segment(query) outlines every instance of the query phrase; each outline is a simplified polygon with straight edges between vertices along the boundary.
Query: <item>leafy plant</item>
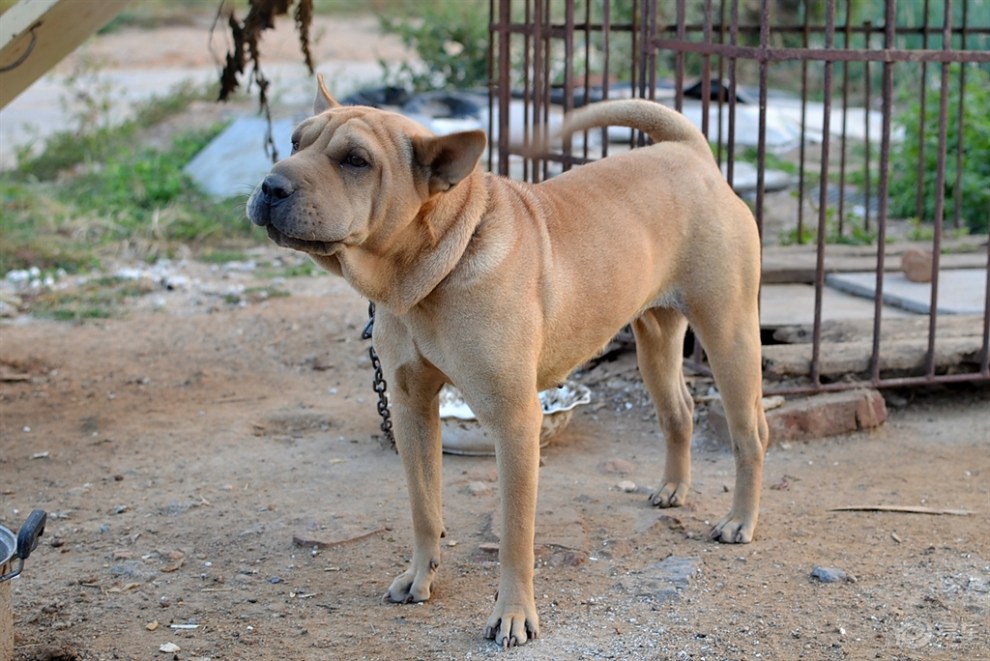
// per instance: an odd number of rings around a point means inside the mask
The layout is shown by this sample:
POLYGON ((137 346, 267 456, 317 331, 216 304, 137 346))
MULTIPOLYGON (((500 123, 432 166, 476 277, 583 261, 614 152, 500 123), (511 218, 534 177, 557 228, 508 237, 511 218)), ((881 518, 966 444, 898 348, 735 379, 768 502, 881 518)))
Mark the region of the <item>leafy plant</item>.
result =
MULTIPOLYGON (((70 130, 53 135, 37 155, 23 157, 16 170, 0 174, 0 273, 32 266, 73 272, 98 266, 100 253, 125 247, 130 253, 149 259, 171 254, 180 242, 186 245, 207 241, 250 241, 250 225, 244 221, 241 201, 213 201, 200 192, 181 168, 224 127, 219 125, 178 135, 166 149, 134 148, 141 140, 142 130, 184 110, 192 100, 203 96, 191 87, 182 87, 137 109, 135 119, 116 125, 109 120, 109 104, 100 98, 107 90, 89 98, 70 117, 70 130)), ((78 78, 69 78, 67 91, 72 96, 78 78)))
MULTIPOLYGON (((876 243, 878 234, 875 230, 865 228, 861 217, 851 214, 847 215, 841 232, 840 233, 835 209, 830 207, 825 210, 825 244, 860 245, 872 245, 876 243)), ((804 226, 800 232, 795 228, 780 234, 779 240, 782 245, 811 244, 817 242, 818 232, 817 228, 804 226)))
POLYGON ((404 45, 418 53, 421 62, 414 65, 405 61, 395 68, 380 60, 388 84, 422 91, 444 89, 469 89, 483 87, 488 83, 488 32, 489 8, 487 0, 463 0, 456 2, 441 0, 419 0, 405 4, 404 9, 395 14, 379 14, 379 22, 383 32, 398 36, 404 45))
POLYGON ((990 213, 990 116, 986 113, 990 105, 990 75, 978 68, 967 68, 964 88, 959 85, 961 67, 954 65, 949 76, 948 107, 945 144, 939 144, 939 86, 927 92, 925 113, 922 117, 920 100, 916 99, 896 119, 904 128, 904 138, 895 148, 892 161, 904 166, 892 168, 890 184, 891 214, 897 216, 912 218, 920 215, 922 221, 933 222, 935 213, 937 160, 940 152, 945 154, 944 219, 953 219, 957 211, 969 230, 979 233, 987 232, 987 220, 990 213), (923 157, 922 208, 918 209, 916 203, 918 176, 916 165, 923 157), (956 209, 957 179, 956 153, 960 147, 963 151, 963 170, 958 180, 960 204, 956 209), (958 108, 963 107, 962 122, 960 126, 958 108))

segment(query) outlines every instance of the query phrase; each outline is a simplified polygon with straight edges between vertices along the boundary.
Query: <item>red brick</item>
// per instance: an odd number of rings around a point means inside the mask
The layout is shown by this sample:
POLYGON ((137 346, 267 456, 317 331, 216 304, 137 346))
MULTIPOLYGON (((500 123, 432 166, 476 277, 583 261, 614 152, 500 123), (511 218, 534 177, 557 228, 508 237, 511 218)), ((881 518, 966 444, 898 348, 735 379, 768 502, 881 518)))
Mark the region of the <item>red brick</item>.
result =
MULTIPOLYGON (((779 407, 766 412, 771 444, 792 441, 807 441, 879 426, 886 420, 887 414, 884 399, 878 391, 869 388, 816 395, 789 400, 779 407)), ((720 442, 728 444, 730 440, 727 424, 721 402, 716 400, 709 408, 709 426, 713 434, 720 442)))

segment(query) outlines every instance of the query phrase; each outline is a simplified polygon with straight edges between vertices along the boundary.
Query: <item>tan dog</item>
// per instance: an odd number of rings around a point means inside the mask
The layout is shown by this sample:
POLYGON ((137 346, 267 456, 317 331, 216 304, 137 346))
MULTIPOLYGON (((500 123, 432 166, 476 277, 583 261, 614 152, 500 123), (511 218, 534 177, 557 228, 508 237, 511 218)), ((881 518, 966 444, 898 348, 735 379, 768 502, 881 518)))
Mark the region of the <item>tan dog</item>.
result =
POLYGON ((641 129, 658 144, 580 167, 535 186, 483 173, 477 166, 487 141, 480 130, 439 137, 401 115, 366 107, 340 107, 320 80, 314 115, 295 128, 292 155, 275 165, 248 201, 247 215, 280 245, 303 251, 379 306, 373 337, 389 383, 396 441, 407 476, 415 541, 411 566, 390 585, 384 599, 397 603, 428 600, 440 559, 442 478, 438 393, 445 382, 454 384, 495 439, 502 513, 501 573, 495 606, 484 633, 506 647, 537 637, 539 626, 533 595, 534 539, 541 417, 537 391, 560 383, 573 369, 595 355, 627 323, 633 324, 640 367, 667 443, 666 469, 651 503, 660 507, 683 505, 689 493, 693 402, 683 380, 681 348, 688 321, 703 342, 720 389, 731 430, 737 473, 732 509, 711 531, 720 542, 750 542, 757 522, 767 428, 761 402, 761 345, 757 309, 761 246, 752 214, 724 181, 705 138, 682 115, 649 101, 631 100, 595 104, 567 116, 566 132, 614 124, 641 129))

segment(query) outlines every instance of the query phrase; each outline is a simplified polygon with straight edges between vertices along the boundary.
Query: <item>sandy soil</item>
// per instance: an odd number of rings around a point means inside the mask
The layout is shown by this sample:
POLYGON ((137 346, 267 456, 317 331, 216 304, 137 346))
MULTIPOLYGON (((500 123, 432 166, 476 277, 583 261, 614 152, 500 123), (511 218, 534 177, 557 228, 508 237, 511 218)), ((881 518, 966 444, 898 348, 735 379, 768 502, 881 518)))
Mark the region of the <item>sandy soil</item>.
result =
MULTIPOLYGON (((290 296, 252 296, 253 288, 273 285, 263 271, 185 263, 173 266, 170 289, 156 278, 118 319, 74 325, 20 317, 0 325, 0 522, 15 528, 34 507, 51 513, 46 536, 13 586, 18 661, 122 659, 488 659, 503 654, 480 636, 496 587, 496 477, 492 458, 445 458, 445 520, 449 536, 434 598, 424 605, 383 605, 379 598, 410 555, 409 507, 398 457, 379 440, 367 345, 359 339, 367 305, 339 280, 323 275, 274 283, 290 296)), ((541 640, 509 653, 516 659, 933 659, 986 658, 990 609, 990 390, 973 388, 896 393, 887 424, 873 432, 773 447, 767 460, 762 523, 753 545, 728 547, 707 540, 707 529, 729 507, 733 478, 731 454, 708 434, 700 405, 692 501, 682 510, 654 510, 645 499, 662 471, 664 448, 630 353, 581 375, 596 397, 545 451, 541 477, 536 587, 543 628, 541 640), (848 505, 898 505, 967 510, 969 516, 830 511, 848 505), (830 584, 811 576, 817 566, 842 571, 846 577, 830 584)), ((259 264, 287 254, 268 247, 254 255, 259 264)), ((703 394, 709 385, 697 378, 693 388, 703 394)))
MULTIPOLYGON (((380 444, 366 346, 359 338, 366 306, 342 281, 323 275, 284 281, 292 296, 236 304, 229 292, 264 284, 256 273, 190 264, 174 266, 178 288, 153 287, 122 319, 75 325, 23 318, 0 328, 0 460, 3 522, 12 527, 37 506, 51 512, 47 535, 14 586, 18 659, 155 659, 162 644, 175 643, 177 659, 488 658, 497 650, 480 637, 498 575, 491 518, 498 504, 493 459, 446 457, 445 508, 449 540, 435 596, 427 605, 383 605, 378 599, 410 554, 410 523, 398 456, 380 444)), ((986 651, 990 592, 988 391, 965 388, 933 394, 908 393, 885 426, 874 432, 773 448, 768 457, 759 539, 747 546, 722 546, 706 539, 708 525, 729 507, 732 484, 732 457, 700 426, 696 434, 695 487, 688 508, 664 511, 649 508, 645 494, 658 481, 665 453, 630 353, 582 375, 596 396, 545 451, 541 478, 537 586, 543 638, 513 653, 518 658, 976 658, 986 651), (829 508, 865 504, 924 506, 969 510, 970 516, 835 512, 829 508), (816 566, 843 570, 849 578, 828 585, 810 576, 816 566)))

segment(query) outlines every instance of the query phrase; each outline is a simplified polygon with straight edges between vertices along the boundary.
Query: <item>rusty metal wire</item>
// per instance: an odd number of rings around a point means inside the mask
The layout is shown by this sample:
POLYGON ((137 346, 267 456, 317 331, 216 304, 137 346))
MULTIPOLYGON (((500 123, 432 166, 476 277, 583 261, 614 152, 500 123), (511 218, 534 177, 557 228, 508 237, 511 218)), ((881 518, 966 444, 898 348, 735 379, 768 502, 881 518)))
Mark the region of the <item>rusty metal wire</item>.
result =
MULTIPOLYGON (((656 99, 683 111, 690 100, 729 182, 737 184, 744 161, 756 165, 756 188, 747 195, 766 245, 774 242, 769 234, 767 172, 782 159, 768 142, 768 118, 782 106, 776 91, 785 88, 798 103, 796 144, 791 151, 796 205, 788 232, 814 252, 806 281, 814 290, 809 358, 803 374, 767 385, 769 392, 815 392, 860 387, 900 387, 921 384, 990 381, 990 292, 970 323, 978 346, 946 364, 939 357, 947 339, 940 330, 947 314, 939 308, 939 284, 949 236, 964 230, 962 193, 968 153, 963 130, 967 106, 967 77, 990 74, 990 18, 978 0, 927 0, 922 4, 885 1, 883 15, 864 14, 853 0, 791 2, 715 0, 491 0, 491 133, 495 138, 488 167, 501 174, 535 182, 614 150, 642 145, 645 137, 631 133, 618 145, 612 131, 576 136, 537 158, 525 147, 548 123, 585 102, 627 96, 656 99), (921 366, 890 369, 889 312, 884 293, 899 265, 885 246, 904 234, 903 209, 896 218, 891 203, 892 184, 907 170, 918 180, 913 213, 931 235, 924 247, 932 256, 930 297, 921 366), (840 244, 863 240, 872 239, 874 293, 872 324, 863 340, 869 345, 868 367, 856 373, 837 375, 826 367, 834 347, 824 336, 834 317, 825 293, 840 244), (905 134, 899 114, 912 105, 922 118, 913 162, 903 162, 905 134), (742 147, 741 112, 759 111, 754 147, 742 147), (859 134, 851 127, 861 120, 859 134)), ((703 369, 703 350, 696 346, 689 362, 703 369)), ((966 211, 990 218, 989 208, 966 211)), ((989 242, 983 267, 990 265, 989 242)))

